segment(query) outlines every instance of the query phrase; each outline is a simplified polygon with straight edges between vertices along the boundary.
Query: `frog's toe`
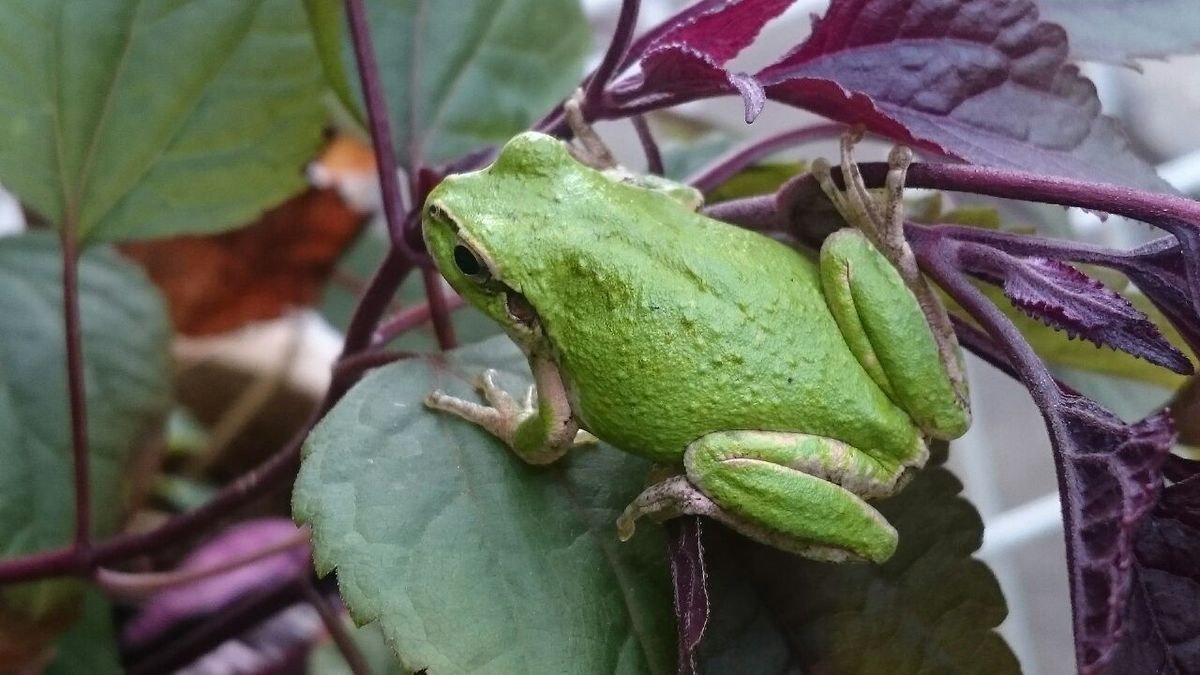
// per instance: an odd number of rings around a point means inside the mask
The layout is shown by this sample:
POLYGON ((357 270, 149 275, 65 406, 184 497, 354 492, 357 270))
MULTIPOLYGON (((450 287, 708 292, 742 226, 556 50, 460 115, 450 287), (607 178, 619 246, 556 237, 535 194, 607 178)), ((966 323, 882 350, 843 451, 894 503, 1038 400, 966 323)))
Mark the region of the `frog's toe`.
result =
POLYGON ((686 476, 676 475, 648 487, 628 505, 617 521, 618 536, 622 541, 626 541, 633 536, 636 520, 643 516, 648 516, 659 522, 686 514, 713 516, 719 509, 715 503, 689 482, 686 476))
POLYGON ((476 388, 489 404, 506 417, 519 418, 533 408, 529 405, 523 410, 510 394, 497 383, 496 379, 498 372, 493 369, 487 369, 480 374, 475 382, 476 388))

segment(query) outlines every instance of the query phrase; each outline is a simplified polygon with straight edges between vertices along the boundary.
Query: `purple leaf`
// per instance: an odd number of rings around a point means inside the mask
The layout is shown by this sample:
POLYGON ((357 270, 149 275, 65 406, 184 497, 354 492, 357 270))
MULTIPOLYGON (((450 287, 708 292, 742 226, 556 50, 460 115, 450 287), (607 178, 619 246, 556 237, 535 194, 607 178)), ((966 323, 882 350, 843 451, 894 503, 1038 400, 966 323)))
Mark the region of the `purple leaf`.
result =
POLYGON ((677 44, 686 45, 703 52, 719 64, 723 64, 734 57, 753 42, 764 25, 787 9, 796 0, 728 0, 721 3, 702 3, 664 22, 665 30, 654 38, 652 45, 677 44))
POLYGON ((1193 0, 1039 0, 1038 5, 1044 19, 1062 25, 1070 35, 1071 59, 1130 63, 1133 59, 1195 53, 1200 47, 1200 15, 1193 0))
POLYGON ((1122 296, 1066 263, 1041 257, 1016 257, 995 249, 975 244, 966 244, 960 249, 965 271, 1001 287, 1014 306, 1056 330, 1065 331, 1071 338, 1080 337, 1096 344, 1109 346, 1182 374, 1190 374, 1193 370, 1190 361, 1164 337, 1156 325, 1122 296))
POLYGON ((1191 284, 1188 266, 1188 257, 1195 255, 1198 243, 1185 237, 1176 244, 1165 237, 1132 252, 1127 262, 1118 267, 1136 284, 1139 289, 1172 323, 1195 353, 1200 354, 1200 314, 1195 308, 1200 305, 1200 298, 1192 297, 1192 290, 1198 286, 1191 284), (1191 241, 1191 245, 1185 248, 1184 243, 1191 241))
POLYGON ((1139 530, 1135 546, 1135 562, 1126 636, 1113 663, 1113 673, 1141 673, 1182 674, 1200 672, 1200 612, 1195 611, 1200 604, 1200 503, 1200 476, 1166 487, 1158 504, 1139 530))
POLYGON ((1081 675, 1102 674, 1126 631, 1123 621, 1129 591, 1134 533, 1142 516, 1153 506, 1161 483, 1161 469, 1174 437, 1168 415, 1161 413, 1129 426, 1087 398, 1064 394, 1051 422, 1053 444, 1063 465, 1063 491, 1069 567, 1074 609, 1077 666, 1081 675))
POLYGON ((764 24, 786 10, 795 0, 729 0, 725 2, 702 2, 683 11, 637 41, 626 60, 625 66, 640 65, 640 70, 617 79, 607 92, 616 106, 609 114, 613 116, 626 116, 635 112, 697 99, 739 92, 744 101, 746 122, 751 122, 760 113, 766 98, 761 87, 751 76, 726 70, 723 65, 754 41, 764 24))
MULTIPOLYGON (((311 554, 309 544, 297 545, 229 570, 171 587, 154 595, 124 628, 123 641, 132 646, 143 645, 162 635, 181 622, 218 611, 251 591, 284 583, 309 573, 311 554)), ((296 536, 298 528, 291 520, 277 518, 265 518, 234 525, 190 554, 178 568, 182 571, 197 571, 214 568, 229 561, 246 556, 296 536)))
POLYGON ((979 323, 1024 383, 1042 413, 1050 433, 1063 509, 1078 672, 1082 675, 1101 674, 1113 658, 1125 630, 1124 621, 1133 561, 1133 541, 1140 519, 1153 507, 1162 483, 1162 468, 1175 438, 1169 415, 1160 413, 1128 425, 1094 402, 1060 388, 1013 324, 962 272, 971 266, 971 249, 980 245, 948 240, 934 231, 930 237, 919 239, 914 247, 921 268, 979 323))
POLYGON ((834 0, 825 16, 815 22, 811 36, 797 48, 756 74, 769 98, 801 107, 841 122, 863 124, 871 130, 909 144, 977 164, 1171 191, 1147 164, 1136 158, 1113 120, 1102 115, 1094 86, 1067 62, 1067 34, 1058 26, 1040 22, 1032 0, 834 0))
POLYGON ((704 633, 709 616, 709 602, 703 545, 701 538, 701 521, 699 517, 689 516, 672 520, 667 523, 668 535, 668 554, 673 581, 675 610, 678 623, 678 675, 695 675, 697 650, 704 633))

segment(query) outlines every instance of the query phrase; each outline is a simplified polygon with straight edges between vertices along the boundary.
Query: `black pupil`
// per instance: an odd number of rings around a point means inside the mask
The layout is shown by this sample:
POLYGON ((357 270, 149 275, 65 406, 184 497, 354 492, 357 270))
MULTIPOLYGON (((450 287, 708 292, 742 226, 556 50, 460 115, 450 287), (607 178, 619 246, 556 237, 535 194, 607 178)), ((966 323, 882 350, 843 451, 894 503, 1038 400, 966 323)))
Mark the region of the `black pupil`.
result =
POLYGON ((477 275, 482 271, 482 267, 480 263, 473 253, 466 247, 460 244, 455 246, 454 251, 454 258, 456 265, 462 273, 468 276, 473 276, 477 275))

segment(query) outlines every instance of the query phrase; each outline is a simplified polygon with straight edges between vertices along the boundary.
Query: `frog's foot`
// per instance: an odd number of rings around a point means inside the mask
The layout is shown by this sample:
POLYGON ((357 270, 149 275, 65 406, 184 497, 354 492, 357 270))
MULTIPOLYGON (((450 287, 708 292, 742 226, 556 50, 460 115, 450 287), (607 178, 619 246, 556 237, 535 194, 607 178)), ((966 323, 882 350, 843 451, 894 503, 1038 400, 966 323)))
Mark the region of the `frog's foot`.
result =
POLYGON ((914 255, 904 236, 903 192, 907 171, 912 162, 912 151, 902 146, 894 147, 888 157, 889 166, 882 197, 877 197, 868 190, 853 156, 853 146, 861 137, 861 129, 855 129, 843 135, 841 142, 841 169, 845 190, 839 190, 833 180, 829 163, 821 158, 813 162, 812 173, 847 223, 862 233, 867 239, 895 268, 904 284, 912 293, 934 337, 940 362, 953 384, 961 405, 966 406, 966 379, 959 352, 957 338, 944 305, 920 272, 914 255))
POLYGON ((575 143, 568 144, 568 150, 580 163, 601 171, 619 167, 610 150, 586 119, 582 111, 583 89, 577 89, 573 96, 563 103, 563 107, 565 118, 575 137, 575 143))
MULTIPOLYGON (((882 562, 891 556, 897 544, 896 530, 859 495, 882 496, 898 489, 906 473, 905 464, 887 466, 860 451, 833 440, 802 434, 743 431, 711 433, 688 446, 684 459, 686 475, 673 476, 646 489, 625 510, 617 522, 620 539, 626 540, 633 535, 635 520, 644 515, 660 521, 684 514, 708 516, 759 542, 809 558, 828 561, 863 560, 882 562)), ((909 458, 909 466, 921 463, 923 456, 909 458)))
POLYGON ((534 414, 533 398, 527 397, 523 405, 519 405, 511 395, 496 383, 496 370, 489 369, 482 372, 475 381, 475 388, 485 399, 489 405, 484 405, 449 395, 439 390, 431 391, 424 400, 426 406, 435 409, 450 413, 478 425, 507 444, 511 446, 516 429, 523 420, 534 414))
POLYGON ((889 168, 882 197, 875 196, 868 190, 853 156, 853 147, 862 137, 861 128, 856 128, 844 134, 841 139, 841 171, 845 190, 838 189, 832 177, 831 168, 826 160, 819 158, 813 162, 812 171, 822 189, 848 224, 864 233, 875 247, 880 250, 899 271, 908 285, 919 276, 915 258, 904 237, 903 189, 907 170, 912 161, 912 151, 902 146, 895 146, 888 157, 889 168))
MULTIPOLYGON (((429 393, 423 402, 428 407, 450 413, 478 425, 511 447, 516 447, 517 432, 522 423, 534 417, 538 413, 536 387, 532 384, 527 391, 525 398, 519 403, 496 382, 497 371, 488 368, 478 376, 475 382, 475 388, 490 405, 483 405, 452 396, 438 390, 429 393)), ((597 438, 583 429, 576 431, 573 443, 569 447, 597 443, 597 438)), ((533 463, 546 463, 543 461, 536 461, 525 458, 533 463)))

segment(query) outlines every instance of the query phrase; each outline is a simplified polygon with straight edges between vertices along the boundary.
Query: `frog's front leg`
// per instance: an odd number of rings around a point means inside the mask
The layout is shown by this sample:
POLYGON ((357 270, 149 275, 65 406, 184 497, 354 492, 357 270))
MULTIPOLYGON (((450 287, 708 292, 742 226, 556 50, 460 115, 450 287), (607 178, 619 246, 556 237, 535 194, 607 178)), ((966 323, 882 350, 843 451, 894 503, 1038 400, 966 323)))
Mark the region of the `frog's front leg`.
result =
POLYGON ((888 159, 890 167, 882 200, 876 200, 865 186, 850 151, 856 137, 848 135, 842 139, 842 168, 846 190, 840 192, 833 184, 827 162, 814 162, 813 173, 853 229, 845 229, 831 235, 822 246, 820 262, 823 289, 827 302, 851 350, 876 383, 931 436, 944 439, 959 437, 970 425, 969 405, 964 370, 957 340, 942 302, 921 274, 903 234, 902 190, 911 154, 906 148, 895 148, 888 159))
POLYGON ((451 413, 478 425, 504 442, 524 461, 537 465, 548 464, 560 458, 573 446, 596 442, 595 437, 580 428, 572 413, 560 373, 552 358, 534 355, 529 360, 536 384, 530 388, 521 404, 495 382, 496 371, 489 369, 480 374, 475 385, 491 406, 486 406, 435 391, 427 395, 425 403, 428 407, 451 413))
POLYGON ((751 539, 813 559, 835 561, 863 559, 880 563, 891 556, 897 544, 897 531, 864 499, 889 495, 899 489, 907 477, 907 469, 898 463, 881 460, 837 440, 799 433, 748 431, 710 433, 689 445, 684 455, 684 475, 671 477, 646 489, 626 509, 618 521, 618 533, 623 540, 632 536, 636 519, 646 514, 660 520, 686 514, 712 517, 751 539))

